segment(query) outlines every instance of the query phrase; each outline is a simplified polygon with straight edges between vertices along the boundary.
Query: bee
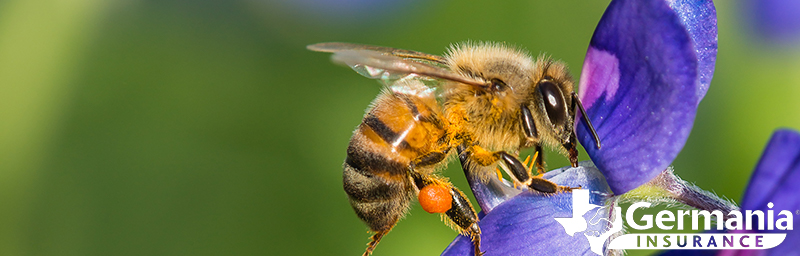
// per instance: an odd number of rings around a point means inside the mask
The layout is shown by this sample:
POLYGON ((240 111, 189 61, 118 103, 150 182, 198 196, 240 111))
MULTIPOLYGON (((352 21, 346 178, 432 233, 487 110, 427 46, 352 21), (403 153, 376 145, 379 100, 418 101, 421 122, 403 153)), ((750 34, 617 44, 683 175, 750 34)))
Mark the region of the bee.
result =
MULTIPOLYGON (((499 163, 515 183, 543 193, 554 193, 571 190, 541 178, 544 168, 542 145, 549 146, 568 156, 572 166, 577 167, 576 137, 573 128, 576 109, 585 112, 573 89, 573 81, 564 63, 543 56, 535 60, 522 51, 494 43, 466 43, 452 46, 446 56, 441 56, 394 48, 334 42, 309 45, 309 50, 333 53, 332 60, 349 66, 360 74, 383 82, 385 87, 368 108, 363 120, 354 132, 347 149, 347 156, 343 165, 343 186, 358 217, 366 223, 374 234, 364 253, 368 256, 380 241, 406 213, 415 195, 425 211, 443 214, 443 220, 457 231, 472 239, 476 255, 480 255, 480 231, 477 214, 463 193, 443 177, 436 174, 457 154, 471 166, 484 167, 470 169, 487 178, 499 163), (535 147, 534 161, 539 175, 534 176, 517 157, 521 148, 535 147)), ((592 132, 599 148, 599 141, 585 113, 583 117, 592 132)))

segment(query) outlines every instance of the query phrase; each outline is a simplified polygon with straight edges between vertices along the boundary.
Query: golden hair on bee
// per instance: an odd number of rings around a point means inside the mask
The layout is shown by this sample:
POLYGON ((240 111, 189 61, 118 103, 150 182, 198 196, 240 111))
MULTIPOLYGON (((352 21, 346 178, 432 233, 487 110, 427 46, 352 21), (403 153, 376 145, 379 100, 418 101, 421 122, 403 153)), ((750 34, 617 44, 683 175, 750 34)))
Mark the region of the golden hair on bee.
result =
MULTIPOLYGON (((444 60, 448 67, 461 75, 490 84, 489 89, 475 87, 464 84, 457 84, 446 88, 444 95, 444 112, 448 120, 456 124, 462 118, 463 129, 471 136, 470 140, 487 149, 515 152, 524 147, 536 146, 540 153, 542 144, 563 154, 571 156, 571 161, 577 161, 575 149, 574 126, 575 107, 573 103, 574 83, 565 63, 553 60, 545 55, 540 55, 535 61, 524 51, 498 43, 467 43, 452 45, 444 60), (520 116, 528 117, 528 130, 519 122, 526 120, 520 116)), ((540 172, 544 167, 542 159, 538 157, 537 161, 540 172)))
MULTIPOLYGON (((520 71, 526 70, 531 70, 534 64, 529 54, 517 48, 502 43, 494 42, 468 42, 470 41, 451 45, 445 56, 448 65, 453 70, 459 70, 461 66, 473 70, 486 70, 491 68, 486 65, 496 60, 505 61, 515 61, 517 65, 520 65, 520 71)), ((521 74, 521 71, 516 73, 521 74)))
MULTIPOLYGON (((465 43, 452 45, 445 56, 387 47, 332 42, 309 45, 310 50, 333 53, 332 60, 349 66, 361 75, 381 81, 386 87, 373 102, 351 139, 343 166, 343 187, 356 214, 375 232, 363 255, 369 255, 381 240, 406 213, 415 194, 425 210, 432 213, 441 213, 447 225, 472 238, 475 255, 480 255, 480 229, 477 214, 466 196, 446 179, 434 173, 457 154, 465 172, 480 175, 496 174, 495 167, 501 162, 515 183, 543 193, 555 193, 572 190, 531 174, 531 169, 518 159, 520 148, 535 147, 534 164, 539 174, 544 172, 541 144, 558 150, 568 156, 573 166, 577 166, 576 140, 573 128, 576 108, 583 111, 573 89, 573 83, 565 64, 541 55, 535 62, 525 51, 499 43, 465 43)), ((591 124, 584 113, 584 119, 592 132, 591 124)))
POLYGON ((473 140, 492 150, 515 150, 519 147, 521 130, 519 123, 519 111, 520 105, 527 97, 534 82, 532 76, 535 66, 530 56, 521 50, 498 43, 472 43, 468 42, 451 46, 445 58, 450 69, 462 75, 491 84, 489 92, 473 86, 461 84, 450 87, 444 92, 445 104, 445 113, 462 113, 466 115, 466 131, 473 136, 473 140))

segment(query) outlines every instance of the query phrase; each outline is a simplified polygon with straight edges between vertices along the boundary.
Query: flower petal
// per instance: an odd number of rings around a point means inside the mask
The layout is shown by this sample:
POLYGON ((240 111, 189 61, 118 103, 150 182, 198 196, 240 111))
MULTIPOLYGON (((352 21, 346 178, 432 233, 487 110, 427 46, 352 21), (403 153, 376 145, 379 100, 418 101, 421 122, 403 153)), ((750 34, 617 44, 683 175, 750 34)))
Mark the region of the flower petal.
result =
POLYGON ((698 103, 705 96, 714 73, 716 57, 718 48, 717 43, 718 36, 717 31, 717 22, 715 6, 711 0, 704 1, 686 0, 677 0, 675 1, 669 1, 670 7, 674 9, 688 32, 693 41, 698 60, 698 74, 700 84, 698 88, 698 103))
MULTIPOLYGON (((789 210, 790 215, 795 214, 796 209, 800 209, 800 197, 797 193, 796 184, 800 183, 800 132, 786 129, 780 129, 775 132, 768 143, 753 173, 742 201, 741 211, 750 210, 758 210, 765 212, 772 210, 776 213, 776 220, 784 217, 779 214, 781 210, 789 210), (770 209, 767 205, 772 201, 774 208, 770 209)), ((778 246, 767 251, 755 250, 673 250, 662 252, 660 256, 683 255, 711 255, 726 256, 773 255, 797 255, 800 238, 800 233, 796 224, 791 230, 766 230, 753 232, 780 233, 787 233, 785 240, 778 246)), ((734 230, 728 232, 752 232, 750 231, 734 230)), ((746 221, 753 223, 759 222, 754 219, 746 221)), ((757 229, 758 225, 754 223, 753 228, 757 229)))
POLYGON ((611 2, 596 30, 587 53, 580 81, 580 97, 601 141, 602 148, 597 150, 592 136, 580 116, 576 117, 578 138, 598 168, 604 173, 614 193, 622 194, 652 179, 672 162, 684 145, 692 127, 698 104, 705 94, 712 75, 716 52, 716 15, 712 1, 671 1, 672 7, 665 0, 616 0, 611 2))
MULTIPOLYGON (((482 242, 481 249, 488 255, 595 255, 590 249, 588 240, 583 234, 567 235, 564 228, 553 218, 557 217, 564 218, 572 217, 572 193, 561 193, 554 195, 546 195, 531 191, 526 191, 498 205, 483 217, 479 223, 482 233, 482 242)), ((590 203, 605 206, 610 190, 600 172, 593 165, 585 166, 587 162, 582 162, 580 167, 554 170, 544 174, 546 178, 560 185, 575 187, 580 186, 593 192, 590 196, 590 203)), ((443 253, 443 255, 474 255, 472 241, 467 237, 460 234, 443 253)), ((583 216, 589 218, 608 215, 608 207, 592 209, 583 216)), ((599 221, 594 225, 588 226, 587 232, 596 231, 603 233, 606 228, 606 222, 599 221)))
MULTIPOLYGON (((774 210, 776 220, 783 217, 779 215, 780 210, 788 210, 791 216, 800 208, 800 197, 797 187, 800 182, 800 133, 792 130, 782 129, 775 132, 768 143, 764 152, 754 171, 742 201, 742 210, 760 210, 764 212, 774 210), (775 205, 772 209, 767 208, 770 202, 775 205)), ((764 232, 788 233, 786 238, 782 244, 770 250, 769 255, 789 255, 790 252, 797 253, 800 242, 800 227, 795 224, 792 230, 769 230, 764 232)))

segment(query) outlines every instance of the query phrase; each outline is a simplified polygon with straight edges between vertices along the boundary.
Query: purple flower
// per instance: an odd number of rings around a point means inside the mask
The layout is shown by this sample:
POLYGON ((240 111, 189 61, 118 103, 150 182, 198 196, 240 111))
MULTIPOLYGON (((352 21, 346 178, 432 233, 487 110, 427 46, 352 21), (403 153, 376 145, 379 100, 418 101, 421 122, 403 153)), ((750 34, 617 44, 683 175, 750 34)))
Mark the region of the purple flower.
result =
MULTIPOLYGON (((506 182, 495 178, 485 181, 467 174, 470 185, 485 215, 480 222, 482 233, 482 250, 489 255, 593 255, 591 243, 599 243, 601 249, 611 231, 622 227, 608 222, 618 213, 614 207, 619 196, 652 180, 673 181, 672 185, 692 191, 691 187, 665 171, 684 145, 692 127, 697 107, 707 90, 713 73, 717 47, 716 12, 712 1, 668 0, 613 0, 598 25, 589 47, 581 76, 579 94, 603 145, 599 150, 580 116, 576 117, 576 130, 578 138, 594 163, 582 162, 580 167, 550 171, 544 176, 560 185, 589 189, 591 204, 605 206, 586 211, 583 216, 596 222, 588 221, 585 235, 568 235, 554 218, 570 218, 573 212, 571 194, 542 195, 538 193, 513 189, 506 182)), ((468 238, 460 236, 445 250, 444 255, 472 255, 472 246, 468 238)), ((718 206, 703 193, 696 193, 695 206, 711 205, 718 206)), ((596 244, 594 252, 601 251, 596 244)))
POLYGON ((578 138, 597 167, 605 176, 613 192, 622 194, 647 182, 664 170, 675 158, 684 145, 692 127, 697 107, 707 90, 713 73, 717 47, 716 14, 712 1, 667 1, 661 0, 633 1, 612 1, 598 25, 587 52, 580 81, 580 96, 603 144, 601 149, 594 148, 594 141, 580 117, 576 117, 578 138))
MULTIPOLYGON (((570 193, 563 193, 547 196, 534 192, 517 191, 517 195, 505 201, 496 199, 510 196, 496 189, 510 189, 510 186, 493 176, 489 182, 483 183, 479 177, 468 176, 472 188, 485 214, 479 223, 482 231, 482 251, 489 255, 593 255, 587 240, 583 235, 568 236, 554 217, 567 218, 572 216, 572 198, 570 193), (498 203, 494 206, 492 199, 498 203)), ((543 177, 560 185, 580 187, 594 191, 590 196, 590 204, 603 205, 611 199, 610 190, 601 173, 591 166, 582 166, 577 168, 567 168, 549 171, 543 177)), ((474 255, 471 239, 459 235, 442 255, 474 255)), ((588 223, 586 231, 598 234, 606 232, 608 223, 588 223)), ((610 214, 608 208, 595 208, 583 215, 590 217, 596 216, 603 217, 610 214)))
MULTIPOLYGON (((794 130, 780 129, 773 134, 756 166, 742 200, 742 211, 749 210, 758 210, 765 212, 772 210, 777 214, 783 210, 787 210, 793 214, 800 208, 800 198, 797 187, 800 182, 800 133, 794 130), (768 207, 772 202, 773 208, 768 207)), ((714 250, 692 251, 691 255, 743 256, 748 255, 800 255, 800 231, 795 223, 793 230, 774 230, 754 231, 765 233, 787 233, 785 240, 778 246, 769 250, 726 250, 720 251, 714 250)), ((669 251, 661 255, 687 255, 688 251, 669 251)))

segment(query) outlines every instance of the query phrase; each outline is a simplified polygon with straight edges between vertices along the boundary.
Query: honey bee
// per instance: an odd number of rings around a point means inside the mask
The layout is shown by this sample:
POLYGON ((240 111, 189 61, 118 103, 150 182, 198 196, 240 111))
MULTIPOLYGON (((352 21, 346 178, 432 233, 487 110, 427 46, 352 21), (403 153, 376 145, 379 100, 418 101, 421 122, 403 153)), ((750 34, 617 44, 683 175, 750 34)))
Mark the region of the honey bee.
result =
MULTIPOLYGON (((571 190, 541 178, 544 168, 542 145, 553 147, 568 157, 573 166, 577 166, 576 138, 573 127, 576 109, 585 112, 573 89, 573 81, 564 63, 541 57, 536 60, 519 50, 495 43, 465 43, 451 47, 445 56, 441 56, 393 48, 343 43, 321 43, 307 46, 312 51, 333 52, 332 61, 345 64, 364 76, 382 81, 386 86, 369 107, 362 122, 355 130, 349 144, 343 170, 344 189, 356 214, 375 232, 363 255, 369 255, 380 241, 406 213, 414 196, 428 213, 442 213, 445 222, 457 231, 472 239, 476 255, 480 255, 480 231, 477 214, 462 192, 436 173, 456 154, 473 166, 486 167, 473 169, 486 178, 499 162, 516 183, 544 193, 554 193, 571 190), (539 174, 535 176, 518 158, 519 149, 535 147, 534 162, 539 174)), ((600 147, 599 141, 584 112, 583 116, 600 147)))

